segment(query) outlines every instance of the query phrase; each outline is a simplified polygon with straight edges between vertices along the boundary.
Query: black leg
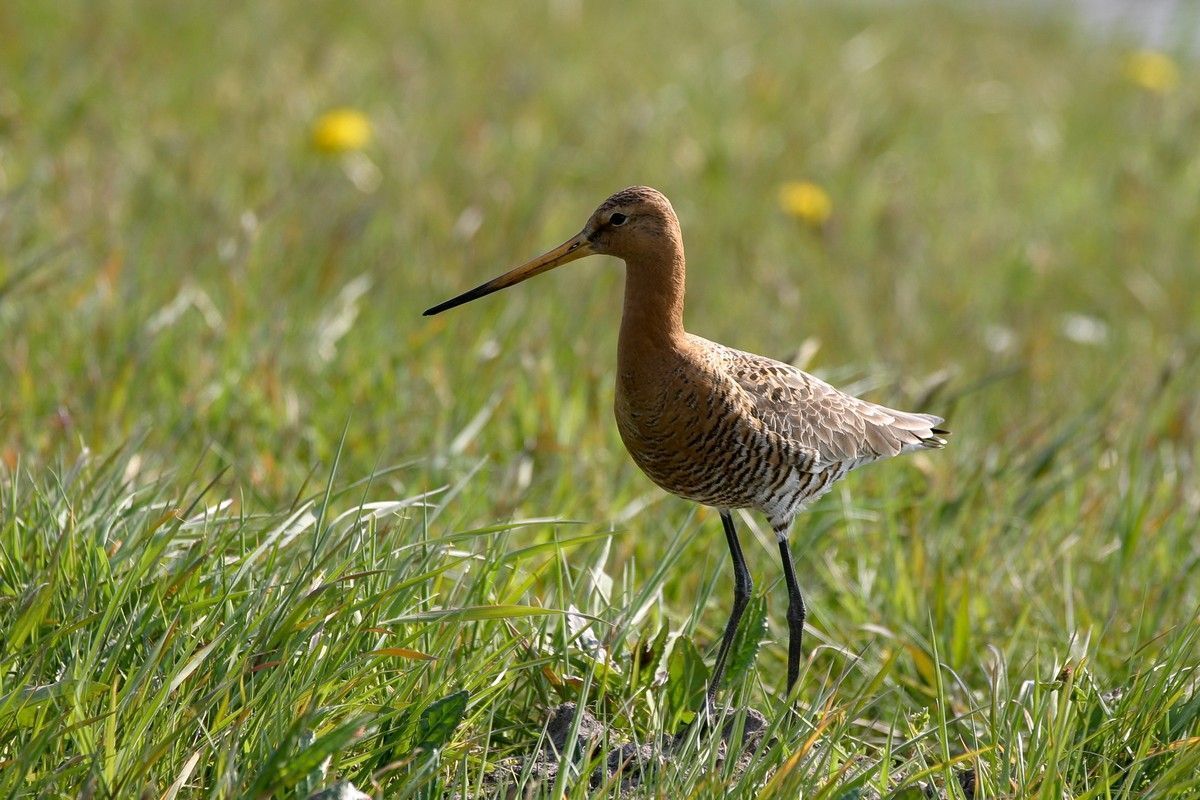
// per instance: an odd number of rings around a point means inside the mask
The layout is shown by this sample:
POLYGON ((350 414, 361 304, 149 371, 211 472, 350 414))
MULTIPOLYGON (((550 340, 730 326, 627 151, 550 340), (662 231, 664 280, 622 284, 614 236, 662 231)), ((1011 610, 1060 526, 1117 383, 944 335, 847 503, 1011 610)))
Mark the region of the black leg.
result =
POLYGON ((715 697, 726 668, 726 662, 734 640, 740 620, 751 596, 753 586, 751 576, 745 562, 731 514, 727 511, 721 511, 720 514, 734 567, 734 601, 714 666, 707 696, 709 709, 713 709, 715 697))
POLYGON ((789 635, 787 690, 789 695, 798 677, 802 648, 803 627, 806 614, 804 603, 795 576, 792 559, 785 531, 779 536, 779 546, 789 601, 787 616, 789 635))

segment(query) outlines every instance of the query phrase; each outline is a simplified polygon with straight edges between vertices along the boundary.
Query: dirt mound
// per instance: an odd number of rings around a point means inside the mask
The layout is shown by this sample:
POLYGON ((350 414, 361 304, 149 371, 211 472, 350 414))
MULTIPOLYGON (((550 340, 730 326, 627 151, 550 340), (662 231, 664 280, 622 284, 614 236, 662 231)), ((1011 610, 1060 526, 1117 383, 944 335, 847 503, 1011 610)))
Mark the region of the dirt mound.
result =
MULTIPOLYGON (((657 742, 630 742, 621 732, 600 722, 587 709, 580 714, 570 767, 575 774, 569 780, 582 780, 582 770, 590 770, 587 779, 592 789, 607 784, 619 786, 622 793, 636 788, 657 770, 674 759, 686 740, 697 733, 689 729, 674 735, 666 734, 657 742), (607 746, 607 755, 602 763, 594 763, 607 746)), ((555 782, 565 765, 563 755, 567 750, 576 721, 577 709, 575 703, 565 703, 550 709, 545 724, 546 735, 543 746, 536 752, 523 758, 510 759, 493 773, 489 782, 489 796, 513 799, 534 796, 542 788, 555 782), (523 791, 516 788, 524 782, 523 791)), ((763 742, 767 725, 765 717, 755 709, 747 709, 740 745, 736 756, 741 770, 763 742)), ((718 761, 723 761, 735 730, 735 715, 731 709, 724 716, 718 761)))

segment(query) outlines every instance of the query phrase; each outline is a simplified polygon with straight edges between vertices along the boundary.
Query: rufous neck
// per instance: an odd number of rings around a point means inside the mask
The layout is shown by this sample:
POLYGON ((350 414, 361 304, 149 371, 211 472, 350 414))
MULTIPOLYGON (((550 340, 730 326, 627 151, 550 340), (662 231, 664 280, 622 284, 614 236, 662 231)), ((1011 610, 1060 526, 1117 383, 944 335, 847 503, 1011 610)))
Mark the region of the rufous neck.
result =
POLYGON ((620 356, 633 355, 641 350, 677 345, 684 337, 683 316, 686 268, 682 243, 675 241, 652 255, 641 255, 626 258, 626 270, 624 304, 620 333, 620 356))

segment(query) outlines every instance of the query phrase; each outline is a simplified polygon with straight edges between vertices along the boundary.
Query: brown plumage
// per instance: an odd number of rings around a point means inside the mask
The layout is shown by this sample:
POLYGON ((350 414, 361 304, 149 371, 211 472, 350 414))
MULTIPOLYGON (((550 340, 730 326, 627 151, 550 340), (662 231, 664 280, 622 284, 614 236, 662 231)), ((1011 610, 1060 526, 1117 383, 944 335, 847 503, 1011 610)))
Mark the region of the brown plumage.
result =
POLYGON ((650 187, 630 187, 610 196, 592 215, 581 232, 557 248, 493 280, 425 312, 433 315, 592 253, 614 255, 626 262, 625 298, 619 338, 615 414, 621 437, 635 462, 651 480, 668 492, 719 509, 734 564, 735 592, 733 609, 718 653, 709 690, 710 703, 720 681, 737 626, 750 595, 751 583, 730 513, 733 508, 756 508, 766 516, 777 535, 789 596, 789 690, 798 676, 804 615, 803 601, 793 571, 787 534, 796 515, 855 467, 912 450, 945 446, 940 416, 894 410, 853 397, 790 365, 720 345, 684 331, 685 256, 678 220, 667 198, 650 187))

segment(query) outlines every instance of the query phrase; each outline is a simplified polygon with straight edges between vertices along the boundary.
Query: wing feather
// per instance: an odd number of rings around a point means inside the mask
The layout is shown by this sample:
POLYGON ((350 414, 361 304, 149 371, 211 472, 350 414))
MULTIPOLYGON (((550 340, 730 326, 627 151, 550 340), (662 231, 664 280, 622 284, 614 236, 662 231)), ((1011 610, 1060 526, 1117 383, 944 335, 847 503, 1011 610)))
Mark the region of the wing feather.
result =
POLYGON ((861 463, 892 456, 909 450, 945 446, 944 432, 936 427, 944 421, 935 415, 899 411, 856 398, 797 368, 771 359, 718 345, 727 372, 746 393, 756 416, 764 427, 780 436, 795 449, 806 471, 820 471, 834 464, 849 462, 861 463))

